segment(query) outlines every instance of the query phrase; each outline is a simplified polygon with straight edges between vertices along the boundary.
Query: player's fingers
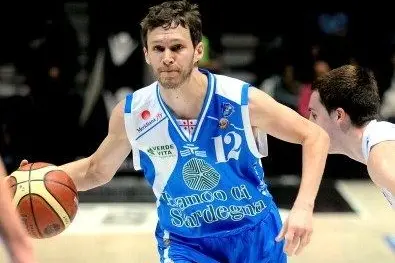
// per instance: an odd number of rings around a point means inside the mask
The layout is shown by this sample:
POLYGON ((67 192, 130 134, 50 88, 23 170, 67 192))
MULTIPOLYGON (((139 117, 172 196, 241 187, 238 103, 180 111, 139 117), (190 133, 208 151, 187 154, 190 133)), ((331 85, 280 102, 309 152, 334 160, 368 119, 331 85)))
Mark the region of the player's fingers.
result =
POLYGON ((304 232, 306 233, 301 237, 299 245, 295 253, 297 255, 299 255, 306 245, 309 244, 311 236, 311 231, 306 231, 308 232, 304 232))
POLYGON ((284 238, 285 230, 285 226, 283 226, 283 227, 278 235, 275 239, 278 243, 280 241, 284 238))
POLYGON ((302 238, 306 232, 305 230, 298 228, 292 228, 290 232, 291 233, 293 233, 292 238, 291 240, 290 237, 285 248, 286 252, 289 256, 291 256, 296 253, 295 252, 295 251, 299 246, 302 238))
POLYGON ((300 241, 300 236, 294 235, 294 237, 290 243, 290 246, 289 244, 287 254, 291 256, 294 255, 296 249, 299 245, 300 241))
POLYGON ((278 243, 280 241, 284 238, 287 228, 287 221, 286 221, 283 226, 281 230, 275 239, 278 243))
POLYGON ((295 247, 294 243, 296 242, 294 240, 296 236, 294 230, 289 228, 285 235, 285 243, 284 250, 288 255, 292 255, 293 250, 294 252, 295 247))

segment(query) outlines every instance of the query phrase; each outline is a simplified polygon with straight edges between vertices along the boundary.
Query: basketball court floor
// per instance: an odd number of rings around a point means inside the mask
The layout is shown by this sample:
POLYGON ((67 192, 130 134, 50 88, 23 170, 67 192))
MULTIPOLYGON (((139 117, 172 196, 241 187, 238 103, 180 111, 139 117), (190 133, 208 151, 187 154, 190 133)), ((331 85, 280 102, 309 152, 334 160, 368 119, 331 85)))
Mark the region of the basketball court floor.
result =
MULTIPOLYGON (((89 192, 81 192, 81 200, 80 209, 72 225, 60 235, 50 239, 34 241, 39 263, 138 263, 159 262, 156 250, 156 242, 153 236, 156 220, 155 205, 152 201, 152 196, 142 181, 131 181, 127 179, 114 180, 111 185, 89 192), (138 201, 131 203, 126 201, 130 199, 138 201)), ((340 180, 332 182, 324 182, 317 198, 314 231, 311 242, 301 255, 289 258, 290 263, 354 263, 386 263, 395 262, 395 213, 390 208, 377 188, 369 181, 340 180)), ((296 196, 297 186, 291 179, 287 179, 285 184, 271 186, 273 195, 280 207, 282 217, 286 218, 291 201, 296 196)), ((4 250, 0 250, 0 262, 7 262, 4 250)))

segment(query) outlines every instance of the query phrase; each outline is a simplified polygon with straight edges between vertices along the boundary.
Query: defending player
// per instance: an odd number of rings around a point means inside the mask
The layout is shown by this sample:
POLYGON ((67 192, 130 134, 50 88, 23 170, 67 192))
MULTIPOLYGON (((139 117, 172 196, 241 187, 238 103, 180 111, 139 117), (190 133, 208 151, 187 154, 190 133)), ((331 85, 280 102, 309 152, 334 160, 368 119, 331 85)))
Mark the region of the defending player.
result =
POLYGON ((377 186, 381 188, 384 195, 390 203, 395 209, 395 124, 379 120, 379 114, 380 102, 377 84, 373 74, 369 71, 359 66, 345 65, 344 66, 334 69, 327 74, 319 78, 312 86, 313 92, 311 96, 309 107, 310 113, 310 119, 325 129, 328 133, 331 139, 330 153, 335 154, 343 154, 361 163, 367 165, 368 172, 372 180, 377 186))

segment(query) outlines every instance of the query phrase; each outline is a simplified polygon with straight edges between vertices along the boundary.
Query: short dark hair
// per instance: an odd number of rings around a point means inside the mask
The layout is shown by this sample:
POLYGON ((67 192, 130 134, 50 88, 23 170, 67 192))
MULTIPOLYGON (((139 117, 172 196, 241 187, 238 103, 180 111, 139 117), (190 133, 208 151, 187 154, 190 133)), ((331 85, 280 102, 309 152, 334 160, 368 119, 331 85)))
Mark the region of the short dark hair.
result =
POLYGON ((148 13, 145 17, 140 23, 141 29, 141 39, 144 47, 147 47, 147 35, 148 31, 152 30, 158 27, 169 28, 172 26, 176 27, 180 25, 185 28, 188 28, 190 33, 192 42, 194 47, 202 40, 202 27, 201 16, 197 4, 192 4, 185 0, 181 0, 177 1, 166 1, 161 4, 150 7, 148 13))
POLYGON ((377 83, 373 73, 368 69, 360 66, 348 65, 343 65, 316 79, 312 85, 312 90, 317 90, 320 96, 321 102, 329 113, 338 108, 343 108, 346 113, 350 116, 351 121, 355 126, 360 127, 370 120, 377 119, 379 116, 380 100, 377 83))

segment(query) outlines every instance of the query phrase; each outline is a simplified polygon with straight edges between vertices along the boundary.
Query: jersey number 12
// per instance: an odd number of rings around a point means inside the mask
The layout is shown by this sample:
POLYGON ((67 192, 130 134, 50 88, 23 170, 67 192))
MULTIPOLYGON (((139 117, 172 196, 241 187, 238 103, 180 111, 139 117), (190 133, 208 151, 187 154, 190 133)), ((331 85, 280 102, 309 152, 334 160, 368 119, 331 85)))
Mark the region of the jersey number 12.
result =
POLYGON ((217 161, 217 163, 227 162, 231 159, 233 159, 238 160, 241 148, 240 148, 242 140, 241 136, 237 133, 233 131, 231 131, 224 136, 220 135, 220 136, 213 137, 214 142, 217 161), (230 150, 227 154, 225 152, 224 143, 227 145, 232 144, 232 148, 230 150))

